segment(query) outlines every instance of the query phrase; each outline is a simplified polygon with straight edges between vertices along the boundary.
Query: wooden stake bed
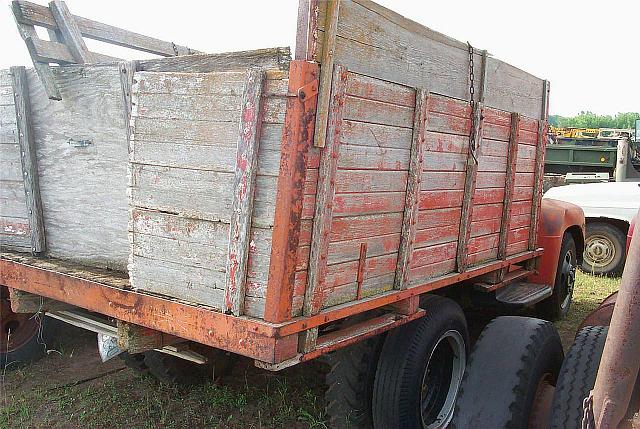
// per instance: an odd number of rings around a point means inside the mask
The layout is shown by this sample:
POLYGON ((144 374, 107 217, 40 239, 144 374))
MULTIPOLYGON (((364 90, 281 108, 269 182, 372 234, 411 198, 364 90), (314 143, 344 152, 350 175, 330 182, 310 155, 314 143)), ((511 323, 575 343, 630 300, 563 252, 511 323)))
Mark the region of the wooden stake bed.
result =
POLYGON ((94 66, 81 38, 96 36, 96 23, 70 14, 63 2, 53 2, 51 10, 22 1, 13 2, 20 29, 34 24, 61 31, 71 58, 83 65, 66 65, 44 69, 0 71, 0 147, 3 170, 0 176, 0 243, 5 251, 0 260, 0 284, 250 357, 275 369, 314 357, 422 316, 417 296, 447 286, 495 278, 491 291, 504 285, 513 265, 525 265, 532 274, 538 255, 537 238, 549 84, 474 49, 476 104, 469 104, 469 46, 427 29, 368 0, 301 1, 296 60, 283 48, 238 53, 188 56, 94 66), (89 267, 109 268, 121 282, 116 285, 89 267), (329 335, 323 327, 337 321, 344 321, 329 335), (52 101, 50 88, 58 90, 61 101, 52 101), (47 260, 16 254, 33 251, 47 260), (358 325, 348 318, 360 314, 358 325))

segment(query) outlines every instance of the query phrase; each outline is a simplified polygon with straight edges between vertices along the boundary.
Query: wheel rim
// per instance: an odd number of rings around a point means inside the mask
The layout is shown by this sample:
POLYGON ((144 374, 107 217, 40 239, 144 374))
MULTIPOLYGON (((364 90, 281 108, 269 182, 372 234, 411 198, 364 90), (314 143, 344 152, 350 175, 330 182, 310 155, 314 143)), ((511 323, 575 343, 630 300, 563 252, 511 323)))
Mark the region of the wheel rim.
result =
POLYGON ((562 309, 565 309, 570 303, 575 283, 575 277, 577 265, 573 261, 575 260, 574 253, 570 250, 566 252, 566 253, 562 263, 561 272, 561 277, 560 279, 565 295, 561 304, 562 309))
POLYGON ((421 388, 420 403, 420 409, 423 428, 428 429, 443 428, 447 426, 453 416, 455 401, 465 368, 466 362, 466 351, 463 337, 458 331, 450 330, 443 334, 432 351, 424 371, 421 388))
POLYGON ((616 256, 616 250, 615 243, 608 237, 598 234, 588 236, 585 245, 584 259, 588 266, 599 269, 603 268, 612 263, 616 256))
POLYGON ((11 309, 7 291, 3 288, 0 292, 0 353, 10 353, 19 349, 35 337, 38 332, 38 321, 30 314, 14 313, 11 309))

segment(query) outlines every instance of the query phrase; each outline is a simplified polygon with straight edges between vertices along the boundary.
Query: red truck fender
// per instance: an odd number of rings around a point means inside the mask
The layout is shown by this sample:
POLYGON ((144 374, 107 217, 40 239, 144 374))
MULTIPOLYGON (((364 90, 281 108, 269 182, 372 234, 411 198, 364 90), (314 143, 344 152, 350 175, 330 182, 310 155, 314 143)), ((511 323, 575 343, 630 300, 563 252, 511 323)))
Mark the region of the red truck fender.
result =
POLYGON ((537 274, 530 277, 529 281, 542 284, 554 285, 560 252, 563 238, 565 233, 570 233, 576 245, 578 264, 581 265, 584 249, 585 225, 585 219, 583 211, 579 206, 562 201, 546 198, 541 203, 541 215, 539 219, 537 246, 544 248, 544 252, 539 261, 537 274))

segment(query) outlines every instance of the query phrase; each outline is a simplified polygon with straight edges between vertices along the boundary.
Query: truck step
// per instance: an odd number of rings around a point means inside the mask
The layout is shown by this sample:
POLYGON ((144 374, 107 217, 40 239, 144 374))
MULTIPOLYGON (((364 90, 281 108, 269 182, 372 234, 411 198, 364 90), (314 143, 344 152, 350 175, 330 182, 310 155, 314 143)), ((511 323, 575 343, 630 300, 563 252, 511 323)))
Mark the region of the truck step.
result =
POLYGON ((518 269, 508 273, 504 275, 503 280, 500 282, 495 283, 487 282, 482 282, 474 284, 474 289, 484 292, 492 292, 505 287, 519 280, 521 280, 534 273, 532 271, 524 269, 518 269))
POLYGON ((551 296, 553 291, 551 286, 540 284, 520 282, 522 283, 515 283, 500 289, 496 293, 496 299, 503 304, 521 306, 529 306, 537 303, 551 296))

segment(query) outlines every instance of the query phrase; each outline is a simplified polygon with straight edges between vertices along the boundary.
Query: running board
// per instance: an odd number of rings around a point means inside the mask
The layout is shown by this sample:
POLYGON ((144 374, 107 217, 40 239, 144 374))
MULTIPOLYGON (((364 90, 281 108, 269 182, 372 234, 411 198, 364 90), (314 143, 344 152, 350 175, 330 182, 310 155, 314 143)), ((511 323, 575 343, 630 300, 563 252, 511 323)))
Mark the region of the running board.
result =
POLYGON ((523 269, 521 268, 516 270, 509 272, 505 274, 502 280, 496 283, 485 282, 481 282, 474 284, 474 289, 479 291, 486 292, 492 292, 510 285, 517 281, 522 280, 531 275, 534 274, 534 271, 523 269))
POLYGON ((553 292, 552 287, 544 284, 526 283, 514 283, 504 287, 496 291, 496 300, 506 305, 521 306, 531 306, 551 296, 553 292))

